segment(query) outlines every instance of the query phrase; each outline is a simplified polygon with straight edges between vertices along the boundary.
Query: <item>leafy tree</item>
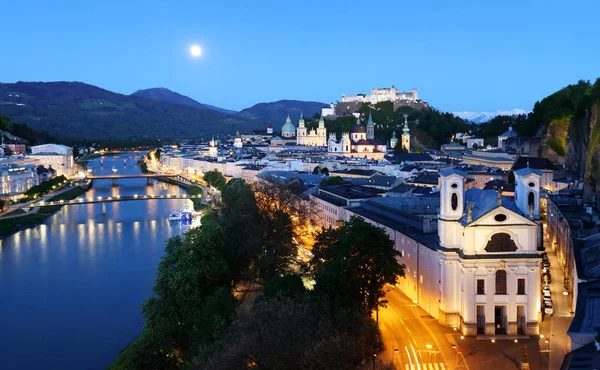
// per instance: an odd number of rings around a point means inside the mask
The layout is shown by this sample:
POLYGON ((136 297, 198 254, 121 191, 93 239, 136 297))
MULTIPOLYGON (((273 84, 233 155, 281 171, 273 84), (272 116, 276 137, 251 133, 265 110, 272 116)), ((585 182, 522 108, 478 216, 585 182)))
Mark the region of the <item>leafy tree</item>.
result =
POLYGON ((257 231, 262 230, 262 243, 263 247, 256 264, 259 279, 263 282, 269 281, 274 275, 287 273, 297 253, 298 245, 308 249, 312 248, 312 237, 311 226, 315 216, 314 207, 297 196, 303 189, 297 188, 293 184, 277 184, 265 181, 261 181, 254 184, 257 203, 261 216, 261 227, 257 227, 257 231))
POLYGON ((397 144, 394 148, 394 154, 401 154, 408 153, 408 150, 403 146, 399 144, 397 144))
POLYGON ((473 143, 472 148, 474 150, 475 150, 479 149, 479 145, 477 143, 473 143))
POLYGON ((328 168, 324 167, 321 170, 321 174, 327 176, 329 176, 329 172, 328 168))
POLYGON ((223 187, 219 221, 227 237, 225 241, 225 256, 230 273, 229 278, 234 283, 250 278, 249 271, 252 262, 256 261, 261 251, 263 233, 261 227, 262 217, 258 208, 255 194, 250 186, 241 179, 233 179, 223 187))
POLYGON ((205 299, 213 294, 217 288, 228 284, 227 275, 227 262, 223 255, 225 238, 223 229, 210 217, 204 217, 204 227, 188 230, 183 239, 178 236, 168 240, 164 254, 159 264, 156 282, 152 290, 153 294, 143 305, 142 311, 146 320, 145 325, 145 330, 166 337, 167 341, 173 348, 173 355, 185 352, 197 337, 203 336, 206 329, 201 323, 205 299))
MULTIPOLYGON (((192 186, 187 189, 188 194, 191 195, 198 195, 202 196, 203 194, 203 189, 198 186, 192 186)), ((194 208, 195 210, 199 210, 203 207, 202 203, 202 199, 192 199, 193 205, 194 203, 194 208)))
POLYGON ((218 342, 211 355, 206 359, 200 356, 193 361, 192 369, 235 369, 260 368, 277 370, 316 369, 358 369, 363 359, 369 358, 372 351, 369 340, 375 336, 376 328, 369 322, 347 310, 331 311, 320 302, 312 302, 300 299, 292 300, 282 300, 264 300, 256 303, 250 312, 240 315, 224 338, 218 342))
POLYGON ((313 169, 312 173, 315 174, 319 174, 320 172, 320 168, 321 167, 317 166, 313 169))
POLYGON ((300 276, 293 274, 286 275, 278 275, 273 277, 265 287, 263 294, 263 298, 294 298, 299 297, 305 294, 306 290, 300 276))
POLYGON ((343 183, 343 178, 340 176, 332 176, 327 179, 326 184, 331 186, 340 185, 343 183))
POLYGON ((384 284, 395 284, 398 278, 404 276, 404 266, 397 261, 401 254, 394 248, 394 242, 390 240, 384 230, 370 224, 358 217, 354 217, 341 228, 324 230, 318 234, 313 249, 313 262, 316 284, 315 293, 333 299, 341 299, 343 304, 352 309, 362 309, 368 315, 377 308, 386 304, 384 297, 384 284))
POLYGON ((205 173, 203 178, 208 184, 217 189, 220 191, 222 191, 227 181, 226 180, 224 176, 217 170, 213 170, 205 173))
POLYGON ((9 117, 5 115, 0 115, 0 130, 5 131, 11 132, 13 130, 13 126, 9 117))
POLYGON ((415 154, 420 154, 424 153, 424 151, 422 147, 416 147, 412 152, 415 154))
POLYGON ((6 204, 6 201, 4 200, 0 200, 0 210, 3 210, 6 204))

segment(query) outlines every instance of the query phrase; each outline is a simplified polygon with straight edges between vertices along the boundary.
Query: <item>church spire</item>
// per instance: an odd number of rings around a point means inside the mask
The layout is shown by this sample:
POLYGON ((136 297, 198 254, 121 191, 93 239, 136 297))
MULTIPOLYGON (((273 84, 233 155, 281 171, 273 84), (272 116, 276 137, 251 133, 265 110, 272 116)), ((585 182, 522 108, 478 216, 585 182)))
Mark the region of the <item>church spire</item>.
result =
POLYGON ((367 140, 371 140, 374 139, 374 123, 373 123, 371 111, 370 110, 369 114, 366 131, 367 131, 366 136, 367 140))
POLYGON ((409 133, 409 129, 408 125, 407 120, 408 115, 406 114, 404 114, 405 122, 404 120, 403 133, 404 134, 408 135, 409 133))

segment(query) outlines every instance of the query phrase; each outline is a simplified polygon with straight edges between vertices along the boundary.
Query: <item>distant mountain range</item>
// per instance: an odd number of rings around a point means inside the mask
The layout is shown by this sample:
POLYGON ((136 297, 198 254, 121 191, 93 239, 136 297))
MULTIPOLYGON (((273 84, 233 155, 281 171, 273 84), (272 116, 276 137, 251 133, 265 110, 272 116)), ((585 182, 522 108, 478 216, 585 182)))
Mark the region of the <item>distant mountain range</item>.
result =
POLYGON ((470 112, 466 111, 460 112, 452 112, 452 114, 459 117, 464 119, 478 124, 487 122, 493 119, 494 117, 502 115, 511 116, 524 114, 527 115, 528 113, 527 111, 520 109, 513 109, 508 111, 504 111, 500 110, 496 112, 470 112))
POLYGON ((236 111, 222 108, 211 105, 199 103, 198 101, 165 88, 150 88, 152 89, 139 90, 130 95, 133 96, 137 96, 148 99, 165 101, 198 109, 207 109, 231 115, 239 113, 236 111))
POLYGON ((190 98, 163 88, 139 90, 130 95, 119 94, 91 85, 79 82, 18 82, 16 83, 0 83, 0 113, 9 116, 13 122, 23 122, 34 129, 46 131, 55 137, 73 139, 91 139, 194 138, 219 133, 249 132, 255 129, 264 129, 268 122, 272 122, 276 130, 283 124, 289 112, 296 121, 301 111, 309 118, 327 104, 322 103, 287 100, 270 103, 262 103, 238 112, 233 111, 200 103, 190 98))

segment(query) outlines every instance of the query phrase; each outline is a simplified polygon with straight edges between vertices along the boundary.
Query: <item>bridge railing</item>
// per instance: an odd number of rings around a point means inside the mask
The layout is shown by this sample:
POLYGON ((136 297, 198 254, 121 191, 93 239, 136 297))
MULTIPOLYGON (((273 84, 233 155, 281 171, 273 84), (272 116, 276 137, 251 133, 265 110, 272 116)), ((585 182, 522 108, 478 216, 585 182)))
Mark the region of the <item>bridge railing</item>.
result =
POLYGON ((164 195, 144 195, 122 196, 116 196, 89 198, 79 198, 71 200, 65 200, 46 202, 47 201, 42 201, 38 203, 31 204, 31 207, 42 206, 65 205, 73 204, 90 203, 95 203, 110 202, 134 200, 168 199, 202 199, 202 195, 187 195, 166 194, 164 195))

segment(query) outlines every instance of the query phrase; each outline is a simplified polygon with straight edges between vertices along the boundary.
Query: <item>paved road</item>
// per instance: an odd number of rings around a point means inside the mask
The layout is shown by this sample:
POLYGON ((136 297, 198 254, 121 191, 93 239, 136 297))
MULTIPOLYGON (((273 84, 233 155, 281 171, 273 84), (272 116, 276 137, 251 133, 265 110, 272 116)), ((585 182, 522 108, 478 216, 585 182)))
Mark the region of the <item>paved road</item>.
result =
POLYGON ((564 288, 564 274, 560 266, 555 253, 549 250, 548 255, 551 266, 550 270, 552 277, 552 281, 550 288, 553 304, 554 314, 551 316, 545 316, 544 320, 540 326, 540 334, 544 335, 544 339, 540 339, 540 347, 544 351, 550 350, 547 354, 549 361, 548 369, 552 370, 559 369, 564 359, 566 353, 570 352, 570 341, 567 332, 573 318, 570 305, 571 295, 563 296, 564 288), (549 339, 548 343, 545 342, 549 339))
POLYGON ((419 308, 414 305, 412 301, 399 290, 395 288, 390 288, 386 295, 388 306, 379 310, 379 324, 385 346, 384 351, 380 356, 382 360, 393 364, 396 369, 413 370, 468 369, 461 354, 458 359, 459 365, 457 366, 457 353, 452 347, 452 331, 441 325, 434 319, 419 308))

